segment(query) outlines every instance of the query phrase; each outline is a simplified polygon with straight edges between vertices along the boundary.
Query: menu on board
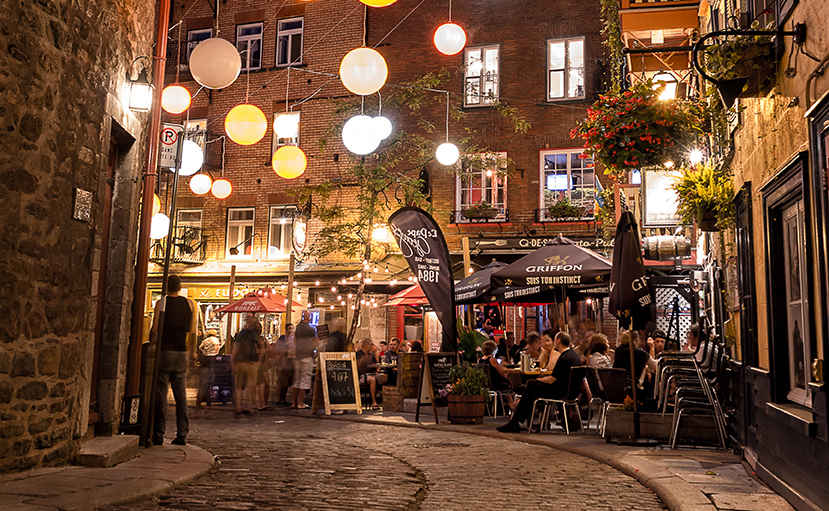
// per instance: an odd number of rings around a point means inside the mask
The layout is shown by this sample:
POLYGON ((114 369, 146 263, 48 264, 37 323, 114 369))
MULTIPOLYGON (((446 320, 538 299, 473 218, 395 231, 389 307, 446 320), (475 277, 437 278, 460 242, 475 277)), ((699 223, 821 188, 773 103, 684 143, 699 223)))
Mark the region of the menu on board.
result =
POLYGON ((419 421, 420 406, 425 406, 432 405, 436 424, 438 423, 437 410, 437 406, 447 406, 446 398, 441 398, 439 394, 439 390, 444 389, 453 382, 450 376, 451 368, 458 364, 458 357, 456 353, 452 352, 444 352, 440 353, 425 353, 421 371, 421 383, 418 394, 418 398, 415 421, 419 421))
POLYGON ((317 375, 314 387, 312 413, 316 413, 318 409, 324 408, 327 415, 331 414, 331 410, 348 410, 353 409, 360 413, 362 409, 355 353, 351 352, 330 352, 319 354, 319 362, 317 368, 317 375))
POLYGON ((231 359, 231 355, 217 355, 214 360, 213 367, 215 376, 213 385, 210 390, 213 403, 218 402, 228 403, 233 401, 233 381, 231 359))

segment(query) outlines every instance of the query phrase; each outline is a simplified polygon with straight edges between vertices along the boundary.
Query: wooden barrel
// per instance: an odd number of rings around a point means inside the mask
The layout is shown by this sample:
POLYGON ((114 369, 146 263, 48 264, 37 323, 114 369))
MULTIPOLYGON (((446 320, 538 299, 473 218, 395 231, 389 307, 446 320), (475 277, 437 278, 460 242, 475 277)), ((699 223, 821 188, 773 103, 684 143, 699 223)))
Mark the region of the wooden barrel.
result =
POLYGON ((485 407, 485 396, 481 395, 475 396, 450 395, 447 396, 449 408, 449 419, 452 424, 482 424, 485 407))

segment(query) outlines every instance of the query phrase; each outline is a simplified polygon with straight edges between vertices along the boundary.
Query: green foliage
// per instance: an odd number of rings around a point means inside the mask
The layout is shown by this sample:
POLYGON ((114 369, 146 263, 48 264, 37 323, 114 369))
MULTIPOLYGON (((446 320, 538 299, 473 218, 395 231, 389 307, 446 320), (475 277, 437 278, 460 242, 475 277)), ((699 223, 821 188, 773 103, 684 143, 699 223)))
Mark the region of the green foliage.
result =
POLYGON ((622 69, 624 61, 623 50, 624 46, 621 35, 621 23, 618 9, 619 5, 617 0, 601 0, 601 6, 602 34, 605 38, 603 43, 610 50, 611 92, 617 92, 621 90, 622 82, 622 69))
POLYGON ((492 205, 485 201, 481 201, 469 206, 463 210, 463 215, 468 219, 493 218, 497 215, 497 210, 492 205))
POLYGON ((457 331, 459 332, 458 347, 465 360, 471 363, 475 362, 477 355, 477 351, 488 338, 476 330, 464 329, 462 320, 457 320, 457 331))
POLYGON ((489 401, 489 383, 485 372, 480 366, 474 365, 465 362, 452 367, 450 371, 450 378, 454 383, 452 388, 448 393, 454 395, 459 395, 468 397, 482 395, 489 401))
POLYGON ((555 219, 582 218, 584 215, 584 208, 576 206, 569 199, 565 198, 560 200, 548 207, 548 213, 551 218, 555 219))
POLYGON ((678 206, 677 211, 683 223, 690 224, 704 211, 713 211, 717 219, 717 229, 722 230, 732 226, 734 219, 734 191, 730 175, 723 169, 710 165, 700 164, 694 167, 683 169, 682 175, 672 187, 678 194, 678 206))
POLYGON ((613 188, 607 187, 596 194, 603 200, 603 204, 599 209, 595 216, 596 221, 601 222, 602 226, 602 235, 604 239, 610 239, 615 236, 616 219, 615 210, 615 200, 613 188))
MULTIPOLYGON (((763 65, 764 57, 771 57, 775 54, 772 42, 772 34, 757 34, 753 35, 742 35, 732 36, 717 43, 707 46, 703 53, 703 61, 706 71, 714 78, 718 80, 738 78, 744 75, 750 69, 760 69, 763 65), (744 67, 745 62, 748 68, 744 67)), ((758 29, 760 23, 755 20, 751 26, 752 31, 758 29)), ((773 28, 773 21, 764 29, 769 30, 773 28)))

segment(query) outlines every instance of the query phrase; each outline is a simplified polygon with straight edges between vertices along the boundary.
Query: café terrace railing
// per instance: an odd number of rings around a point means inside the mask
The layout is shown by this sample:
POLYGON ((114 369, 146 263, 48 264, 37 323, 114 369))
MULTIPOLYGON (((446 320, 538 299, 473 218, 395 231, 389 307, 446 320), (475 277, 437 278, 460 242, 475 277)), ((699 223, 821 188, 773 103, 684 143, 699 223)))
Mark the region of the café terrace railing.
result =
MULTIPOLYGON (((211 237, 200 228, 188 226, 177 226, 175 230, 175 234, 171 248, 170 262, 195 265, 206 263, 207 241, 211 237)), ((151 247, 150 261, 157 264, 163 264, 166 250, 166 238, 155 240, 151 247)))

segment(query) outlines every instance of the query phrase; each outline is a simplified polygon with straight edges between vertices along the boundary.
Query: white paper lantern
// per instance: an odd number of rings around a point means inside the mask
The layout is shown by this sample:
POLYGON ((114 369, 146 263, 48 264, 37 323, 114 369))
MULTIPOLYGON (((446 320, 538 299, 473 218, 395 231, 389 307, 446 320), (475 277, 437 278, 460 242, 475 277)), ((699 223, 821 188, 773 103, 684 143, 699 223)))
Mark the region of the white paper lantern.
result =
POLYGON ((155 239, 160 239, 167 236, 169 232, 170 220, 168 216, 163 213, 157 213, 151 219, 150 238, 155 239))
POLYGON ((264 136, 267 130, 267 119, 263 112, 257 106, 249 104, 240 104, 229 111, 225 120, 225 130, 229 138, 238 144, 243 145, 252 145, 260 141, 264 136))
POLYGON ((230 195, 232 191, 232 187, 229 181, 222 179, 214 181, 211 190, 213 195, 218 199, 225 199, 230 195))
POLYGON ((281 114, 276 117, 274 121, 274 132, 281 138, 296 138, 298 134, 299 124, 299 115, 292 113, 287 113, 285 114, 281 114))
MULTIPOLYGON (((184 140, 182 147, 181 167, 179 171, 179 176, 189 176, 194 174, 199 171, 203 164, 204 160, 204 155, 200 146, 195 142, 191 140, 184 140)), ((173 171, 176 170, 172 168, 169 170, 173 171)))
POLYGON ((392 132, 392 126, 391 121, 387 118, 383 116, 378 116, 373 119, 375 127, 375 132, 378 137, 382 140, 388 138, 392 132))
POLYGON ((434 35, 434 43, 437 49, 442 53, 446 55, 454 55, 460 52, 464 47, 466 43, 466 35, 462 27, 456 24, 450 22, 442 25, 437 29, 434 35))
POLYGON ((381 140, 377 134, 375 122, 371 117, 363 115, 358 115, 348 120, 344 125, 342 131, 342 137, 344 145, 352 152, 359 155, 366 155, 377 149, 381 140))
POLYGON ((220 38, 208 38, 199 43, 193 50, 190 55, 189 69, 194 79, 200 84, 207 88, 214 89, 222 89, 232 84, 239 75, 241 68, 241 57, 235 46, 227 40, 220 38))
POLYGON ((172 114, 179 114, 185 111, 190 106, 191 100, 191 95, 187 89, 179 85, 171 85, 162 90, 161 105, 164 110, 172 114))
POLYGON ((452 165, 457 162, 460 154, 458 148, 452 143, 447 142, 440 145, 436 150, 436 157, 439 162, 444 165, 452 165))
POLYGON ((212 184, 212 180, 208 175, 204 174, 198 174, 192 177, 189 184, 192 192, 198 195, 203 195, 207 193, 211 190, 212 184))
POLYGON ((385 84, 388 74, 388 69, 385 61, 381 54, 372 48, 358 48, 351 51, 343 58, 339 71, 342 82, 349 91, 359 95, 369 95, 375 93, 385 84))

